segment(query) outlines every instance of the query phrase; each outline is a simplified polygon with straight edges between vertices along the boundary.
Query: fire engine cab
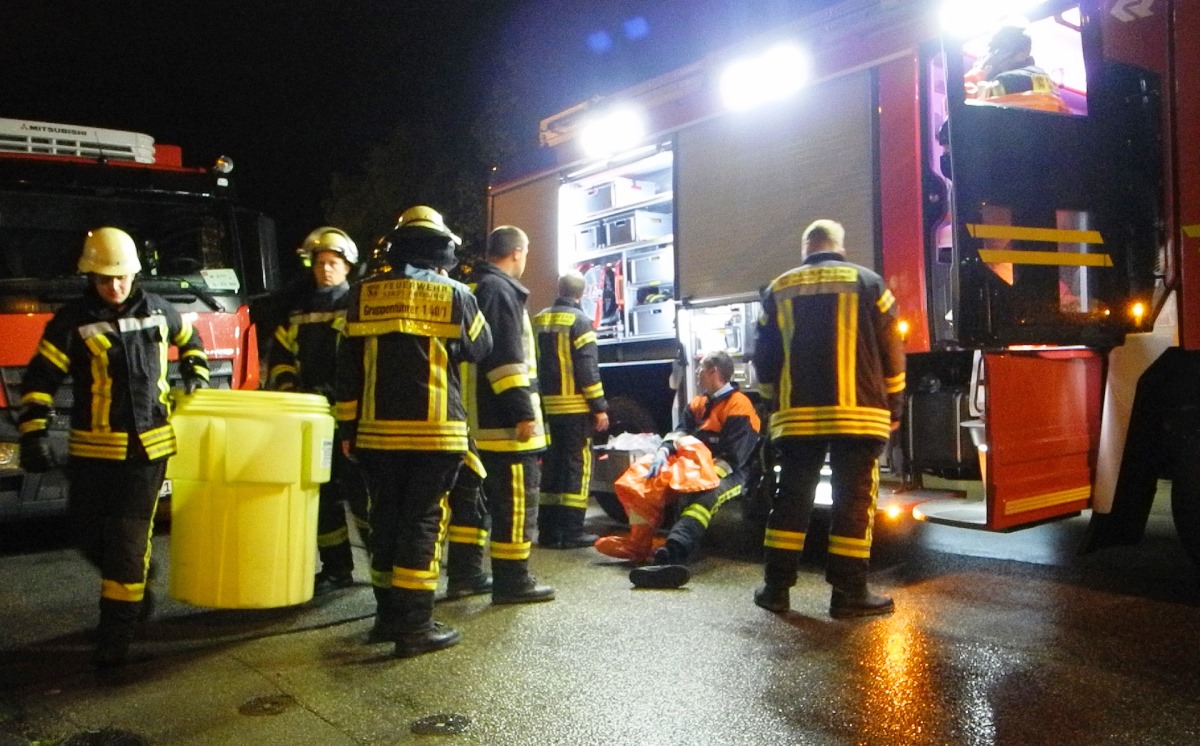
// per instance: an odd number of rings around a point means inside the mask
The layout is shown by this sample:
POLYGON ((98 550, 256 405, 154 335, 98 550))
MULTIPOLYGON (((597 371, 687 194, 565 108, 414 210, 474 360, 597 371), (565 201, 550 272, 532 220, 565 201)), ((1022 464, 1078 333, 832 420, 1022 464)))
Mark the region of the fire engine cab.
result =
MULTIPOLYGON (((233 163, 224 157, 211 169, 184 166, 180 147, 155 142, 150 135, 82 126, 0 118, 0 339, 0 409, 0 520, 61 512, 65 506, 66 486, 62 473, 27 474, 19 468, 17 410, 24 367, 33 355, 46 322, 63 303, 82 294, 86 280, 75 269, 87 230, 102 226, 119 227, 134 237, 144 269, 137 282, 144 288, 167 298, 190 320, 205 342, 214 387, 257 388, 259 375, 257 342, 249 311, 249 299, 275 288, 278 274, 274 226, 269 218, 236 204, 229 173, 233 163)), ((54 399, 59 414, 51 424, 51 441, 65 462, 70 387, 65 383, 54 399)), ((170 378, 179 380, 172 362, 170 378)))
POLYGON ((984 500, 934 500, 911 508, 919 519, 1002 532, 1092 510, 1089 548, 1140 540, 1159 478, 1172 479, 1173 513, 1185 548, 1200 561, 1200 162, 1192 152, 1200 141, 1200 5, 1180 0, 979 1, 850 0, 620 93, 591 100, 542 120, 541 141, 556 165, 493 185, 491 224, 521 224, 539 246, 556 246, 558 261, 526 270, 532 305, 550 302, 557 272, 574 267, 588 277, 606 390, 635 399, 661 429, 677 396, 667 383, 673 360, 692 365, 705 350, 725 348, 739 361, 738 381, 753 391, 752 349, 760 288, 800 261, 799 234, 811 220, 828 216, 845 224, 849 259, 880 272, 896 296, 907 331, 908 405, 891 466, 911 484, 930 474, 981 479, 984 500))

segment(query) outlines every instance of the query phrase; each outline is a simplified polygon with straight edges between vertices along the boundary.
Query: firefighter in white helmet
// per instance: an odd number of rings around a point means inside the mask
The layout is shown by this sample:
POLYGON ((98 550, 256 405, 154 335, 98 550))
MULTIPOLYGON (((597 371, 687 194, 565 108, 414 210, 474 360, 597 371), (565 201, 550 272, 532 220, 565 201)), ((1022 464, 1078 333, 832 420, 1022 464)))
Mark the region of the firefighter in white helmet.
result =
MULTIPOLYGON (((349 292, 348 278, 358 259, 357 245, 346 232, 334 227, 324 226, 311 231, 297 250, 304 264, 310 268, 312 283, 308 291, 297 296, 285 322, 276 328, 268 355, 268 387, 274 390, 318 393, 333 401, 334 372, 338 340, 344 326, 349 292)), ((337 452, 334 457, 331 479, 320 488, 316 543, 322 567, 315 577, 315 593, 319 594, 353 585, 353 556, 344 503, 349 503, 360 533, 367 537, 367 495, 362 476, 356 465, 337 452)))
POLYGON ((61 464, 50 442, 55 395, 61 383, 70 375, 73 395, 65 470, 70 484, 70 508, 82 552, 101 571, 100 616, 95 664, 110 667, 125 661, 138 618, 150 614, 152 598, 147 591, 151 524, 169 456, 176 452, 176 440, 169 422, 167 347, 178 347, 179 370, 186 392, 209 385, 207 359, 200 336, 167 300, 138 288, 134 280, 141 267, 134 241, 123 229, 104 227, 88 232, 77 269, 89 276, 84 296, 61 307, 49 321, 23 380, 20 419, 22 469, 43 473, 61 464))

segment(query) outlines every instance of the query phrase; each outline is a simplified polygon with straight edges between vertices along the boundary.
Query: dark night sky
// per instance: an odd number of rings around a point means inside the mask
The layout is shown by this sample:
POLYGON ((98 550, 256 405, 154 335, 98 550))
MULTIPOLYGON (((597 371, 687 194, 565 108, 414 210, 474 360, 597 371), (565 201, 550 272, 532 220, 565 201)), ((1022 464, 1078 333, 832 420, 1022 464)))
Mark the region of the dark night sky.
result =
POLYGON ((451 101, 445 128, 467 128, 477 113, 483 96, 506 66, 536 72, 530 84, 510 83, 502 90, 519 101, 528 118, 528 144, 535 147, 538 120, 592 96, 609 93, 669 70, 828 2, 805 0, 345 0, 169 2, 8 0, 4 13, 5 41, 0 47, 0 116, 141 131, 160 141, 182 145, 188 165, 208 165, 217 154, 231 155, 243 200, 279 219, 281 245, 291 245, 322 220, 320 209, 334 171, 352 175, 372 145, 404 122, 428 115, 432 100, 451 101))

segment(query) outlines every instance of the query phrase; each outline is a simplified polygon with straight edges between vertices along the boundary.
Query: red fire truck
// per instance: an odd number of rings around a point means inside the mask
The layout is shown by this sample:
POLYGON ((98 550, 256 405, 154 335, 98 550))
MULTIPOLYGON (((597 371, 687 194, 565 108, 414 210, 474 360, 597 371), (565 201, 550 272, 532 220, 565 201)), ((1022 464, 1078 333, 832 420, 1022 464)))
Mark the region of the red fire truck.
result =
MULTIPOLYGON (((180 147, 158 143, 145 134, 88 127, 0 118, 0 339, 0 405, 6 414, 0 421, 0 520, 58 513, 65 507, 65 480, 58 471, 39 476, 20 471, 16 411, 24 368, 32 357, 46 321, 62 303, 83 293, 86 279, 75 271, 86 230, 109 224, 127 231, 139 245, 143 269, 139 285, 169 299, 195 326, 205 342, 214 387, 257 388, 259 377, 258 346, 249 311, 249 299, 276 287, 278 272, 273 221, 235 203, 229 173, 233 162, 222 157, 212 169, 184 166, 180 147)), ((69 385, 56 394, 56 410, 62 413, 51 425, 51 440, 65 460, 69 385)), ((170 377, 178 380, 172 363, 170 377)))
POLYGON ((617 94, 583 103, 541 121, 541 142, 554 156, 553 168, 495 184, 490 197, 490 221, 524 226, 536 247, 557 247, 556 261, 531 263, 526 276, 534 305, 549 303, 557 273, 574 266, 590 280, 587 308, 598 324, 606 389, 635 399, 662 428, 674 398, 667 382, 672 362, 716 347, 734 352, 743 384, 754 388, 751 349, 760 288, 799 261, 798 233, 814 218, 833 217, 846 225, 850 260, 879 270, 894 291, 907 329, 908 405, 894 468, 914 481, 928 474, 983 479, 985 500, 925 501, 912 512, 928 520, 998 532, 1092 510, 1090 548, 1140 540, 1159 478, 1171 479, 1175 520, 1187 550, 1200 561, 1200 161, 1193 152, 1200 140, 1200 4, 1177 0, 1096 0, 935 2, 928 0, 851 0, 617 94), (980 66, 1003 28, 1016 26, 1029 40, 1043 90, 984 99, 980 66), (622 142, 623 125, 640 125, 622 142))

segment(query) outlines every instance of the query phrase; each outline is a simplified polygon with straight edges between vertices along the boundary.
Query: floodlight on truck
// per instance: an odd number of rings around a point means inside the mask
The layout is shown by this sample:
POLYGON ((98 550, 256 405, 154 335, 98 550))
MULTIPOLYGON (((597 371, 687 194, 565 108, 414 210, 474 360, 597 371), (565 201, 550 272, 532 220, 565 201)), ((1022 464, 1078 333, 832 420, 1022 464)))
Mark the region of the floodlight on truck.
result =
POLYGON ((739 58, 727 66, 720 79, 720 90, 723 101, 728 108, 735 110, 745 110, 770 101, 785 99, 801 89, 809 77, 810 61, 800 47, 790 43, 781 43, 753 56, 739 58))

